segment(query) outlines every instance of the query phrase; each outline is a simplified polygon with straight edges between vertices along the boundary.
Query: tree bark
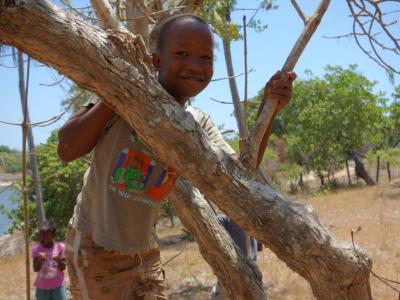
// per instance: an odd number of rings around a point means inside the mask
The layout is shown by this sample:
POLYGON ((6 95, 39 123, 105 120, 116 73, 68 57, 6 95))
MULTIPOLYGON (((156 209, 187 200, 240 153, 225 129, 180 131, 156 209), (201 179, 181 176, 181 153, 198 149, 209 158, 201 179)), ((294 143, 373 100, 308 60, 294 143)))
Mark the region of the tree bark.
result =
MULTIPOLYGON (((19 48, 33 57, 52 66, 81 86, 94 92, 113 108, 133 127, 154 153, 188 179, 244 229, 266 245, 293 270, 308 280, 317 299, 372 299, 369 282, 369 272, 372 262, 360 248, 358 252, 367 263, 360 263, 353 252, 351 243, 337 243, 320 223, 311 207, 293 202, 282 197, 260 178, 256 170, 248 169, 237 160, 214 146, 200 127, 159 85, 150 67, 151 61, 141 40, 126 32, 104 31, 67 14, 45 0, 0 0, 0 39, 5 43, 19 48)), ((189 220, 192 225, 196 220, 189 220)))
POLYGON ((376 181, 378 184, 379 180, 380 166, 380 157, 381 156, 377 155, 377 159, 376 174, 376 181))
POLYGON ((320 179, 320 183, 322 188, 325 184, 324 177, 324 175, 322 173, 318 172, 318 176, 320 179))
MULTIPOLYGON (((35 148, 34 138, 33 135, 32 128, 28 127, 26 132, 29 152, 30 162, 30 168, 32 172, 32 177, 33 183, 36 199, 36 212, 39 226, 43 224, 46 218, 44 209, 42 192, 41 185, 40 176, 38 168, 38 163, 35 148)), ((30 118, 29 114, 28 103, 26 103, 27 98, 26 91, 24 68, 23 55, 19 50, 18 53, 18 67, 19 85, 19 89, 22 111, 22 113, 26 115, 25 119, 28 124, 30 123, 30 118)))
POLYGON ((388 161, 387 164, 386 163, 388 178, 389 182, 391 182, 391 175, 390 164, 388 161))
POLYGON ((353 185, 352 184, 350 172, 349 168, 348 159, 345 160, 345 161, 347 173, 348 181, 349 186, 353 185))
POLYGON ((234 73, 231 53, 230 42, 225 37, 223 40, 223 46, 226 64, 229 84, 232 98, 232 101, 234 105, 234 111, 238 126, 240 138, 247 138, 248 134, 248 131, 246 123, 245 116, 239 95, 234 73))
POLYGON ((221 283, 227 290, 231 299, 266 299, 262 284, 262 275, 252 260, 246 257, 236 245, 223 227, 218 221, 217 217, 209 205, 200 192, 196 189, 186 180, 179 180, 177 184, 169 198, 172 205, 181 218, 183 224, 191 233, 200 247, 199 248, 202 255, 212 268, 221 283), (206 248, 199 245, 208 245, 206 248))
POLYGON ((375 185, 375 183, 365 168, 364 164, 361 157, 357 152, 353 150, 349 150, 348 153, 351 158, 355 163, 355 172, 356 176, 362 178, 365 182, 367 185, 371 186, 375 185))
POLYGON ((126 0, 126 10, 128 29, 133 33, 142 36, 143 40, 148 48, 149 42, 149 22, 147 18, 142 16, 143 14, 140 8, 140 5, 146 7, 143 0, 126 0), (138 3, 141 2, 141 4, 138 3))

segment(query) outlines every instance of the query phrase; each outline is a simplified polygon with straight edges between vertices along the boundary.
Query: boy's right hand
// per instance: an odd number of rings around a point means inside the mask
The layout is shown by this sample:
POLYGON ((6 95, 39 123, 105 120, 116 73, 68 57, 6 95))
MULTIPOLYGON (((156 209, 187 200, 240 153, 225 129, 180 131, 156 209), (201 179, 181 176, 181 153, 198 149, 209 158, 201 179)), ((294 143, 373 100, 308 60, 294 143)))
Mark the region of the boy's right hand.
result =
POLYGON ((36 258, 40 263, 44 263, 42 262, 46 261, 47 257, 46 258, 46 253, 39 253, 39 254, 36 258))
MULTIPOLYGON (((262 102, 261 107, 263 107, 268 98, 271 97, 275 98, 277 101, 277 105, 274 113, 280 112, 289 102, 291 98, 292 94, 292 90, 293 82, 297 77, 294 72, 287 72, 283 78, 281 71, 277 71, 271 78, 267 83, 264 90, 264 96, 262 102)), ((260 109, 259 113, 262 111, 260 109)))

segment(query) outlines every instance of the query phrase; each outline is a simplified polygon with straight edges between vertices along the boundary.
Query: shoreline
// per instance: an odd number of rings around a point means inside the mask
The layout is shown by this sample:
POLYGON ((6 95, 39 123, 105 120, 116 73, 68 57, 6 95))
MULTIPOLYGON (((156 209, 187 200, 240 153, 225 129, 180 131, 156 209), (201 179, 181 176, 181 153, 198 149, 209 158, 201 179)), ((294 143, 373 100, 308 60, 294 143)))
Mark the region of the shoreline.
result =
POLYGON ((14 181, 0 181, 0 188, 4 188, 14 183, 14 181))
POLYGON ((6 173, 0 173, 0 188, 3 188, 8 186, 12 184, 21 178, 21 174, 19 173, 12 174, 6 173))

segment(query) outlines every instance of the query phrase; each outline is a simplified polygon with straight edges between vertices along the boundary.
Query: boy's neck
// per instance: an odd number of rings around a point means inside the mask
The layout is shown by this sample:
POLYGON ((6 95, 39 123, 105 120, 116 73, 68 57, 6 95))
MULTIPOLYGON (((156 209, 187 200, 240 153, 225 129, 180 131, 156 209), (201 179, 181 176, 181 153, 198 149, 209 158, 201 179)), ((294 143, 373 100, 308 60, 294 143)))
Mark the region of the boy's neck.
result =
POLYGON ((175 99, 178 103, 179 104, 183 107, 185 106, 189 99, 190 98, 175 98, 175 99))
POLYGON ((52 248, 54 245, 54 241, 52 241, 52 242, 46 245, 45 245, 41 243, 41 245, 45 248, 52 248))

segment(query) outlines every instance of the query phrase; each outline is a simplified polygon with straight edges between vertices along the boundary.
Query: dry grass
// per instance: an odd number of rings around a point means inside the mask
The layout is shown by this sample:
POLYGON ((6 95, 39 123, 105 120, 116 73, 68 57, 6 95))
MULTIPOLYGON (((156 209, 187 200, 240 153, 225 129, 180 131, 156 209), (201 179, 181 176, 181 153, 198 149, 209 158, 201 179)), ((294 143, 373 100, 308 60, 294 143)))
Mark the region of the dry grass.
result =
MULTIPOLYGON (((326 195, 313 197, 302 196, 299 201, 310 204, 315 208, 321 221, 337 240, 351 241, 350 229, 362 228, 355 236, 356 243, 370 254, 374 262, 373 270, 380 275, 400 282, 400 238, 399 234, 400 214, 400 181, 389 184, 384 184, 374 187, 362 187, 343 190, 326 195)), ((164 262, 184 249, 183 253, 168 263, 165 268, 168 279, 168 291, 170 299, 207 299, 208 292, 215 280, 210 268, 201 257, 195 243, 180 239, 181 229, 179 225, 174 228, 168 228, 168 221, 157 229, 162 242, 162 257, 164 262)), ((262 272, 266 289, 271 300, 301 300, 314 299, 306 281, 291 271, 268 250, 264 249, 258 256, 258 263, 262 272)), ((15 257, 0 261, 0 299, 24 299, 24 284, 25 280, 24 257, 15 257)), ((371 280, 374 299, 381 300, 399 299, 397 294, 373 278, 371 280)))

